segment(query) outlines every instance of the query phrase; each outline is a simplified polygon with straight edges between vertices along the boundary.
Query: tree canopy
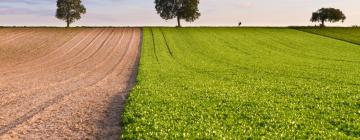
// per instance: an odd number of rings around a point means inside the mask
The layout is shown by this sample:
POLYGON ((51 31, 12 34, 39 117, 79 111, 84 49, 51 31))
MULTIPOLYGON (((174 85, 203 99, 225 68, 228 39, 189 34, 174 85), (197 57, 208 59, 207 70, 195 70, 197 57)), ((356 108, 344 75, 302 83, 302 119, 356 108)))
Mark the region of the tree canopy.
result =
POLYGON ((67 25, 68 28, 72 22, 73 23, 77 20, 81 19, 81 15, 86 13, 86 9, 81 0, 58 0, 57 2, 57 6, 56 17, 59 19, 66 21, 67 25))
POLYGON ((323 27, 325 26, 325 22, 336 22, 341 21, 343 22, 346 18, 346 17, 342 11, 338 9, 332 8, 322 8, 317 11, 313 13, 312 12, 312 16, 310 20, 312 22, 321 22, 321 26, 323 27))
POLYGON ((188 22, 192 22, 199 18, 201 14, 200 13, 198 8, 199 2, 199 0, 155 0, 155 7, 157 11, 157 12, 163 19, 167 20, 175 18, 177 18, 178 26, 180 27, 181 25, 180 20, 182 19, 188 22))

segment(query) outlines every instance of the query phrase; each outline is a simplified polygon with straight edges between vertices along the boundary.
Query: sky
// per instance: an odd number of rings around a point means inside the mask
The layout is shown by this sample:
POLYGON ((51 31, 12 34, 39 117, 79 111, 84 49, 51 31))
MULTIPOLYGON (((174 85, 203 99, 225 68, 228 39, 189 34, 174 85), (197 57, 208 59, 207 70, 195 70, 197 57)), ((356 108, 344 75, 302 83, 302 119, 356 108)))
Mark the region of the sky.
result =
MULTIPOLYGON (((200 0, 199 8, 202 16, 196 21, 191 23, 185 23, 183 20, 183 25, 190 26, 236 26, 240 20, 244 26, 299 26, 316 25, 309 21, 312 13, 318 9, 324 7, 331 7, 341 9, 347 17, 344 23, 339 23, 327 24, 333 26, 345 26, 360 25, 360 0, 200 0)), ((176 25, 176 20, 171 20, 165 21, 158 16, 154 7, 154 0, 82 0, 88 12, 78 21, 73 25, 78 26, 172 26, 176 25)), ((64 26, 65 22, 55 18, 56 4, 56 0, 0 0, 0 26, 64 26)))

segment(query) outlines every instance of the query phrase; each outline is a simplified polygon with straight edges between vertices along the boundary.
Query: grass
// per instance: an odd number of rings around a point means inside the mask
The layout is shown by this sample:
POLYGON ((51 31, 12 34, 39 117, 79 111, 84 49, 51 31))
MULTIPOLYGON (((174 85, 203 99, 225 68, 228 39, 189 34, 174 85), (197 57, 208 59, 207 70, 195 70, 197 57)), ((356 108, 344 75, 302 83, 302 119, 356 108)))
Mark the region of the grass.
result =
POLYGON ((303 27, 298 27, 300 28, 295 28, 302 31, 303 31, 320 35, 332 38, 337 39, 348 42, 360 45, 360 28, 356 27, 348 28, 339 27, 321 28, 303 27))
POLYGON ((184 28, 180 29, 170 28, 145 28, 142 52, 137 85, 132 92, 128 100, 122 119, 123 132, 122 139, 229 139, 258 138, 277 139, 282 138, 311 139, 315 138, 328 139, 356 139, 360 137, 360 46, 333 39, 286 28, 184 28))

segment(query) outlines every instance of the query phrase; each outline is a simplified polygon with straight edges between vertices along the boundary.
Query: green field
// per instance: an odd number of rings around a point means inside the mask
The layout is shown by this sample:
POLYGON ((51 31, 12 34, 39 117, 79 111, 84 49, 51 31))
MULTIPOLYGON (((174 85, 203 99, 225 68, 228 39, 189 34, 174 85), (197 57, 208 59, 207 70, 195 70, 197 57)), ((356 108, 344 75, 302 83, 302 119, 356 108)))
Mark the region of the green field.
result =
POLYGON ((122 139, 153 139, 195 138, 206 139, 266 138, 270 139, 287 138, 307 139, 311 138, 334 139, 356 139, 360 137, 360 46, 335 39, 286 28, 152 28, 145 28, 141 59, 137 85, 132 92, 128 100, 122 119, 123 132, 122 139))
POLYGON ((345 41, 356 44, 360 45, 360 28, 344 28, 340 27, 322 28, 316 28, 304 27, 300 27, 298 28, 294 28, 303 31, 320 35, 328 37, 345 41))

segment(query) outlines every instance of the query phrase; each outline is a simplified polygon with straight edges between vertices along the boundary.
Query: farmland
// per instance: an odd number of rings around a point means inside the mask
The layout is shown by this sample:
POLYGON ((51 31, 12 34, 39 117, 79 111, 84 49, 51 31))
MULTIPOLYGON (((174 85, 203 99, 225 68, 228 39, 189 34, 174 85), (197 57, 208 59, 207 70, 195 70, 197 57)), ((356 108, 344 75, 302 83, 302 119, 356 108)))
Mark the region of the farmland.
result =
POLYGON ((303 31, 320 35, 332 38, 341 40, 360 45, 360 28, 345 28, 337 27, 323 28, 319 28, 301 27, 297 27, 299 28, 294 28, 303 31))
POLYGON ((139 48, 141 33, 139 28, 80 28, 72 29, 50 28, 0 28, 0 139, 115 139, 119 137, 120 127, 120 115, 126 94, 133 84, 139 55, 139 48))
MULTIPOLYGON (((263 138, 276 139, 281 138, 312 139, 316 138, 331 139, 355 139, 360 137, 360 46, 340 40, 286 28, 164 28, 144 28, 142 54, 136 86, 128 99, 125 111, 122 115, 123 139, 140 139, 159 138, 163 139, 178 138, 207 138, 211 139, 242 138, 263 138)), ((357 42, 350 35, 341 39, 357 42)))

